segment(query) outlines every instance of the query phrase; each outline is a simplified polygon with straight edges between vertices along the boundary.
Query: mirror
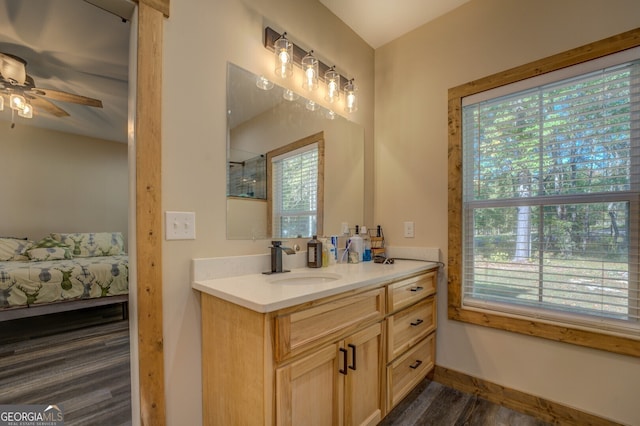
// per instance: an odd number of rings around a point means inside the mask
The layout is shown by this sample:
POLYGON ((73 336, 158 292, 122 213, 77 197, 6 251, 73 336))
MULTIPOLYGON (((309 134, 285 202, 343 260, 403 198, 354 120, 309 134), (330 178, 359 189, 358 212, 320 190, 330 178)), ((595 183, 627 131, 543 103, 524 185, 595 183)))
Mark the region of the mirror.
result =
POLYGON ((322 216, 317 219, 325 236, 341 234, 342 224, 347 222, 351 227, 364 221, 364 128, 336 114, 331 120, 328 109, 319 106, 314 112, 307 108, 307 99, 294 93, 295 100, 284 99, 285 89, 275 84, 270 90, 259 89, 256 83, 259 77, 229 62, 227 76, 227 103, 228 117, 227 140, 227 239, 255 240, 272 238, 269 220, 270 197, 267 176, 267 154, 280 150, 285 146, 321 133, 324 140, 324 172, 320 171, 324 186, 323 194, 317 196, 322 205, 318 209, 322 216))

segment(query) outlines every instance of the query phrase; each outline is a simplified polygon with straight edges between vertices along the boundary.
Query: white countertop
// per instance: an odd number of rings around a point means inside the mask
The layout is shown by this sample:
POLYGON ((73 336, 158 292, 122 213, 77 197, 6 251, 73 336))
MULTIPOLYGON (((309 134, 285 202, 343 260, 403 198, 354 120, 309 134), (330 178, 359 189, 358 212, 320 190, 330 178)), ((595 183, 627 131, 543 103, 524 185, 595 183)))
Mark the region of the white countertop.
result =
POLYGON ((394 264, 389 265, 377 264, 373 262, 366 262, 355 264, 337 264, 322 268, 306 268, 292 269, 291 272, 271 275, 259 274, 251 274, 220 278, 201 280, 195 280, 192 284, 192 288, 261 313, 269 312, 355 289, 384 282, 422 271, 437 267, 437 263, 430 262, 403 260, 396 260, 394 264), (328 275, 337 274, 339 278, 331 281, 305 284, 295 283, 279 283, 274 280, 314 273, 328 275))

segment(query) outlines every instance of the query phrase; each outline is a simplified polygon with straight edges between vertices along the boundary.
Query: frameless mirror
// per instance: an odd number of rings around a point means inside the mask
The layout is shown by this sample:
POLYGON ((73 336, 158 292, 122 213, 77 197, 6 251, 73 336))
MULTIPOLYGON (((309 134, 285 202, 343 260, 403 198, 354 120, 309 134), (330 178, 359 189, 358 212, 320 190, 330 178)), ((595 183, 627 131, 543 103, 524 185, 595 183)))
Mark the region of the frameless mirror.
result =
MULTIPOLYGON (((323 159, 324 167, 318 171, 318 179, 322 179, 324 189, 317 199, 319 203, 317 223, 322 224, 321 230, 324 235, 339 235, 344 222, 352 225, 362 223, 364 216, 364 128, 315 104, 312 112, 308 99, 276 85, 267 90, 259 88, 257 82, 261 78, 229 62, 227 76, 227 107, 228 113, 227 144, 227 239, 258 239, 308 237, 303 230, 297 235, 273 235, 270 211, 273 201, 267 174, 267 158, 300 141, 322 134, 324 145, 323 159)), ((284 175, 283 180, 292 180, 291 176, 284 175)))

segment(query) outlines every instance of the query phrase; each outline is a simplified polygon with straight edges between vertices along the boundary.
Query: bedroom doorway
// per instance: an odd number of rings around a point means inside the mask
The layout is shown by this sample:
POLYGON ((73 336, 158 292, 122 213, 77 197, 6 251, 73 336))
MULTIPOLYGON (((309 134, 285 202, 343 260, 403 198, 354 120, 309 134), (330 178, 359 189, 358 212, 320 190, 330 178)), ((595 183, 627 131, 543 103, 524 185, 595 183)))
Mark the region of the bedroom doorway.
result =
MULTIPOLYGON (((8 108, 0 114, 0 146, 0 151, 21 163, 20 176, 26 175, 37 191, 51 182, 64 187, 62 192, 43 191, 32 198, 5 188, 1 193, 3 204, 12 206, 12 211, 0 209, 0 236, 16 235, 39 241, 52 232, 67 232, 123 230, 124 241, 134 241, 135 228, 130 225, 131 202, 135 202, 135 190, 128 196, 135 162, 128 147, 129 97, 135 98, 135 92, 127 87, 123 95, 118 95, 117 82, 120 78, 122 64, 100 59, 98 53, 113 52, 95 38, 105 34, 112 41, 119 39, 126 41, 125 79, 129 78, 129 58, 133 55, 128 52, 131 41, 136 39, 138 23, 127 22, 83 0, 40 1, 37 8, 18 0, 0 0, 0 51, 24 58, 29 57, 26 68, 38 87, 80 94, 103 102, 102 112, 112 113, 123 122, 121 134, 111 131, 119 126, 91 108, 55 102, 70 116, 46 118, 43 125, 35 124, 39 117, 36 105, 36 117, 30 122, 24 117, 13 117, 14 125, 11 129, 8 108), (92 85, 73 80, 72 70, 78 70, 87 75, 100 75, 108 87, 104 94, 94 94, 92 85), (70 29, 89 29, 91 36, 73 36, 64 42, 46 31, 61 33, 70 29), (112 20, 124 33, 116 36, 114 31, 98 31, 101 24, 93 18, 98 15, 112 20), (108 127, 96 132, 85 123, 84 118, 101 120, 108 127), (92 150, 101 164, 100 169, 87 167, 92 150), (17 136, 21 139, 10 148, 20 150, 7 153, 9 140, 17 136), (32 165, 33 154, 40 154, 41 167, 32 165), (42 201, 46 206, 33 210, 33 198, 42 201), (112 204, 91 196, 97 192, 105 199, 118 199, 112 204), (63 119, 77 127, 71 131, 61 123, 63 119), (117 95, 122 97, 121 106, 114 109, 117 95), (29 139, 37 141, 38 146, 23 143, 29 139), (20 204, 29 205, 30 210, 18 210, 20 204), (88 183, 102 180, 91 190, 88 183), (95 144, 98 148, 86 148, 85 142, 95 144), (64 57, 65 48, 70 55, 69 63, 64 57), (57 41, 57 45, 47 47, 45 43, 57 41), (49 72, 38 72, 47 66, 51 66, 49 72), (76 163, 63 162, 65 156, 76 163), (85 19, 82 10, 86 10, 90 17, 85 19), (87 53, 81 51, 83 46, 92 51, 87 53), (12 197, 17 202, 6 203, 12 197), (85 214, 70 214, 80 210, 85 214), (30 19, 29 13, 39 14, 30 19), (94 65, 84 64, 93 59, 94 65), (69 210, 60 209, 65 204, 69 210)), ((129 403, 129 418, 133 410, 133 424, 137 424, 140 417, 138 398, 131 398, 131 386, 137 386, 137 351, 128 344, 127 352, 132 353, 130 372, 119 377, 121 384, 108 391, 82 392, 63 396, 77 404, 81 396, 90 397, 97 406, 106 393, 119 394, 119 405, 129 403), (128 402, 122 399, 123 387, 129 388, 128 402), (121 386, 124 380, 128 381, 127 386, 121 386)), ((114 305, 107 308, 72 311, 65 318, 66 325, 79 324, 74 331, 81 334, 102 318, 107 325, 121 322, 122 307, 114 305)), ((126 341, 135 345, 137 338, 135 296, 126 329, 134 337, 126 341)), ((89 351, 106 365, 115 365, 112 356, 123 358, 123 352, 113 356, 96 349, 89 351)), ((37 336, 37 325, 32 321, 31 332, 37 336)), ((135 242, 126 247, 128 252, 134 251, 135 242)), ((14 186, 24 184, 25 179, 17 179, 14 186)), ((64 331, 54 327, 50 335, 64 331)), ((119 345, 124 340, 120 329, 119 345)), ((130 289, 135 294, 135 282, 130 289)), ((66 363, 73 357, 67 356, 66 363)))

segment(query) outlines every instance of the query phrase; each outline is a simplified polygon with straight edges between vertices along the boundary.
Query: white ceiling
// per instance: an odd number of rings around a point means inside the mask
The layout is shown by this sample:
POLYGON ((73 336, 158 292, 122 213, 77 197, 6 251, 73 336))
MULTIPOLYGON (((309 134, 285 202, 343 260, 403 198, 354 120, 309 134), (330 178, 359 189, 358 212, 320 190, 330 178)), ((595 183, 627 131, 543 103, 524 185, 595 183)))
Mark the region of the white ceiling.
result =
MULTIPOLYGON (((124 23, 121 18, 82 0, 0 0, 0 51, 21 57, 27 61, 26 72, 33 77, 36 87, 60 90, 102 100, 103 109, 56 101, 51 101, 69 113, 70 117, 56 118, 46 114, 39 114, 36 107, 34 119, 15 118, 16 127, 25 124, 116 141, 127 142, 128 54, 130 23, 124 23)), ((10 125, 11 113, 6 106, 4 111, 0 111, 0 126, 10 125)))
POLYGON ((394 1, 386 0, 319 0, 371 46, 375 49, 400 36, 462 5, 471 0, 398 0, 394 1))

